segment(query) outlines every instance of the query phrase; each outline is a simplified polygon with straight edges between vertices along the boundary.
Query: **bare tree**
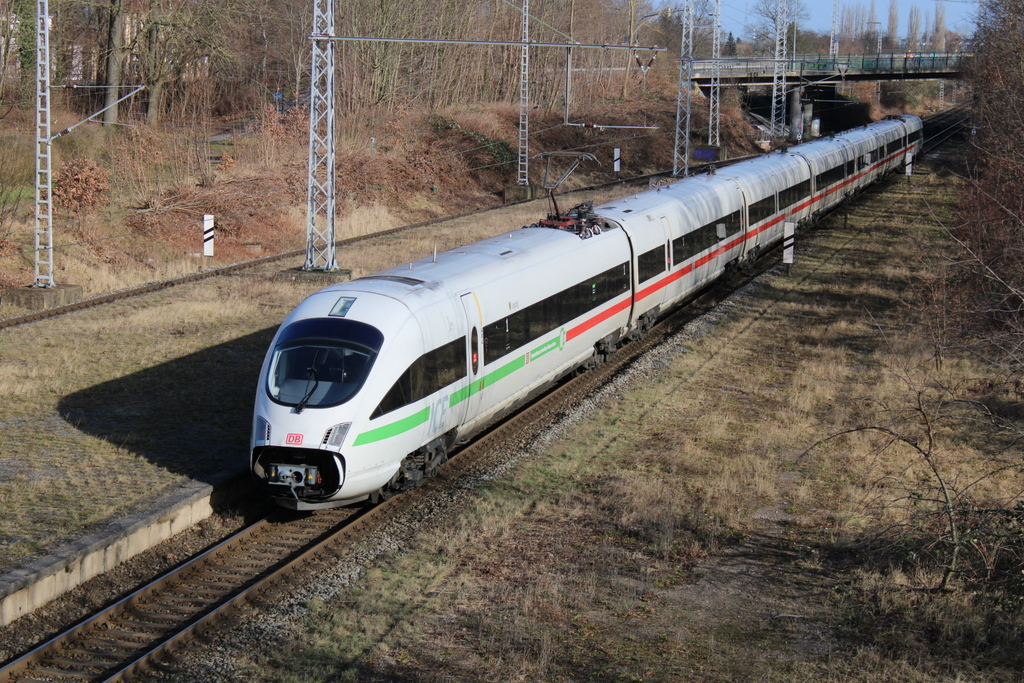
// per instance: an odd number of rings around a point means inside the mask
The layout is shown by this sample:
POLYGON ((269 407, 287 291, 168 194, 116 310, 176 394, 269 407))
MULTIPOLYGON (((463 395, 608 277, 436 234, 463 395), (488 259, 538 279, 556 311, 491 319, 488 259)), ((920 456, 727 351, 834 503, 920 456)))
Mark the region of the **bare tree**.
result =
POLYGON ((897 49, 899 46, 899 36, 898 38, 899 25, 898 0, 890 0, 888 19, 887 32, 885 40, 887 49, 897 49))
POLYGON ((748 34, 755 45, 755 49, 766 51, 774 50, 776 26, 781 25, 791 31, 794 23, 798 24, 807 21, 810 15, 806 5, 802 0, 788 0, 787 5, 787 16, 778 18, 779 4, 774 0, 755 0, 749 11, 752 20, 746 27, 748 34))
MULTIPOLYGON (((16 15, 16 9, 14 0, 0 0, 0 107, 3 107, 9 95, 9 91, 13 75, 17 73, 17 64, 16 60, 18 52, 17 47, 18 43, 17 24, 13 19, 16 15)), ((1 117, 4 112, 0 112, 1 117)))
POLYGON ((908 51, 915 51, 919 49, 920 34, 921 28, 921 14, 918 6, 915 4, 910 7, 908 18, 908 23, 906 41, 908 51))
POLYGON ((934 31, 932 39, 932 49, 939 52, 944 52, 946 49, 946 37, 947 29, 945 19, 945 9, 942 2, 937 2, 935 7, 934 26, 934 31))
POLYGON ((994 412, 984 399, 978 399, 975 381, 931 371, 929 365, 908 365, 899 360, 891 369, 903 390, 864 400, 863 423, 824 438, 810 448, 854 433, 868 433, 878 437, 869 457, 886 465, 871 484, 879 490, 876 501, 880 520, 899 508, 898 519, 879 533, 879 542, 919 548, 913 554, 916 564, 933 563, 942 573, 932 590, 947 591, 958 574, 975 581, 1013 582, 1022 548, 1019 538, 1005 543, 1003 520, 1023 491, 1012 483, 1021 468, 1018 446, 1023 435, 1018 425, 994 412), (965 440, 973 445, 971 458, 957 456, 965 440), (1006 487, 989 486, 998 478, 1008 480, 1006 487), (996 569, 1011 569, 996 578, 996 569))
POLYGON ((204 64, 217 54, 217 33, 222 24, 217 20, 219 8, 212 3, 204 1, 178 4, 171 8, 159 0, 152 0, 148 11, 140 20, 141 27, 129 47, 138 54, 139 77, 147 90, 147 119, 151 126, 158 123, 166 108, 165 99, 168 87, 174 82, 185 86, 189 81, 205 74, 204 64))
POLYGON ((122 77, 123 66, 128 53, 125 47, 125 11, 124 0, 111 0, 108 7, 105 84, 105 94, 103 122, 108 125, 117 124, 119 106, 117 102, 121 95, 120 88, 123 84, 122 77))

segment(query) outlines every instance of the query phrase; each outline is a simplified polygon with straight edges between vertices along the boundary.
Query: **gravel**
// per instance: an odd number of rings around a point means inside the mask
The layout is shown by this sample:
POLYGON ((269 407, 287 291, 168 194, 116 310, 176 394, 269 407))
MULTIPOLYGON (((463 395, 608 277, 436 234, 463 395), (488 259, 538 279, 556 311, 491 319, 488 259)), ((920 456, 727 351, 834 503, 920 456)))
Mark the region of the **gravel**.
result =
MULTIPOLYGON (((173 667, 149 674, 154 680, 207 682, 235 680, 251 667, 252 662, 271 655, 284 644, 300 637, 309 604, 335 601, 364 576, 367 567, 390 553, 403 551, 417 531, 454 512, 483 484, 499 478, 521 460, 542 451, 608 401, 613 401, 634 386, 650 379, 669 366, 676 355, 687 353, 693 342, 709 335, 719 321, 731 314, 739 302, 774 277, 775 268, 744 285, 711 310, 699 316, 634 361, 584 399, 561 413, 556 421, 538 433, 512 437, 515 446, 465 477, 447 482, 444 488, 375 530, 349 554, 319 562, 303 574, 314 579, 298 579, 278 602, 264 605, 234 628, 214 633, 210 642, 197 644, 176 655, 173 667)), ((0 659, 8 660, 61 632, 88 615, 117 600, 244 526, 242 515, 214 516, 122 564, 116 569, 88 582, 0 630, 0 659)))
POLYGON ((518 449, 505 454, 471 476, 451 482, 441 491, 372 532, 368 538, 346 556, 323 561, 303 573, 316 579, 294 582, 278 602, 262 606, 236 627, 213 634, 210 641, 176 654, 173 665, 163 672, 152 672, 151 679, 163 681, 207 683, 238 680, 258 661, 271 657, 294 641, 300 641, 310 603, 328 603, 339 598, 363 577, 367 567, 390 553, 403 551, 417 532, 454 511, 484 483, 497 479, 523 459, 543 450, 590 415, 603 403, 614 400, 640 382, 650 381, 660 370, 668 367, 674 357, 688 352, 690 344, 710 334, 718 322, 732 313, 739 302, 774 277, 773 269, 740 288, 709 312, 696 318, 631 364, 585 399, 566 411, 555 423, 538 434, 527 436, 518 449))

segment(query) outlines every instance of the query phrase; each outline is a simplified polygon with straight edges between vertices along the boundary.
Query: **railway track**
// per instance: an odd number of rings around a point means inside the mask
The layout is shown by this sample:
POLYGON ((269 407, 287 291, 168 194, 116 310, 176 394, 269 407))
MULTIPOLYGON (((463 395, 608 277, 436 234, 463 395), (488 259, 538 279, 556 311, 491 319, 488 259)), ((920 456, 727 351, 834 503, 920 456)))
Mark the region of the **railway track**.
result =
MULTIPOLYGON (((655 326, 647 336, 622 348, 608 363, 557 386, 526 407, 493 426, 468 445, 454 451, 439 476, 419 488, 373 506, 318 511, 308 514, 280 512, 257 522, 167 574, 1 667, 0 682, 125 681, 156 664, 197 637, 248 608, 249 604, 272 600, 275 592, 306 565, 326 553, 339 554, 359 540, 369 525, 380 525, 448 481, 466 479, 475 470, 483 469, 494 452, 522 439, 523 432, 539 432, 557 421, 562 413, 601 386, 689 320, 715 307, 738 283, 716 283, 655 326)), ((762 258, 755 271, 741 279, 745 281, 775 265, 762 258)))
MULTIPOLYGON (((0 320, 0 329, 33 322, 153 292, 236 272, 265 264, 303 256, 306 251, 305 247, 215 268, 175 278, 150 283, 93 297, 72 303, 0 320)), ((503 205, 456 214, 379 231, 334 242, 337 247, 350 245, 456 219, 484 214, 509 206, 503 205)), ((669 172, 661 172, 597 184, 571 191, 575 193, 591 191, 614 185, 627 185, 637 182, 649 182, 650 178, 662 176, 669 172)), ((547 201, 546 196, 517 203, 547 201)))
MULTIPOLYGON (((147 284, 93 297, 61 306, 42 310, 19 316, 0 319, 0 329, 28 323, 173 287, 232 273, 265 264, 301 256, 305 253, 305 248, 302 248, 211 269, 179 277, 147 284)), ((337 241, 336 246, 340 247, 411 230, 450 220, 482 214, 504 207, 491 207, 420 222, 337 241)), ((592 191, 614 185, 627 185, 638 182, 648 182, 653 178, 666 177, 670 172, 664 171, 621 180, 611 181, 573 190, 574 193, 592 191)), ((935 127, 937 121, 943 121, 957 111, 960 121, 956 126, 958 131, 966 119, 966 105, 962 105, 925 119, 926 132, 929 126, 935 127)), ((741 161, 750 157, 739 157, 715 165, 720 166, 741 161)), ((541 197, 521 203, 531 201, 544 201, 547 197, 541 197)), ((942 130, 952 130, 955 125, 950 125, 942 130)), ((943 141, 957 131, 952 131, 943 141)))
POLYGON ((376 512, 372 509, 340 509, 298 518, 275 514, 252 525, 176 569, 4 666, 0 671, 0 681, 47 681, 126 680, 152 662, 154 656, 184 643, 216 622, 243 608, 247 600, 294 571, 304 559, 345 540, 344 530, 358 529, 360 521, 376 512))
POLYGON ((925 138, 922 149, 922 154, 926 154, 938 148, 958 134, 962 132, 970 117, 970 112, 965 104, 961 104, 924 120, 924 128, 925 138))
MULTIPOLYGON (((714 308, 740 284, 735 277, 731 282, 717 282, 653 328, 646 337, 623 348, 609 362, 573 380, 561 384, 524 409, 501 422, 455 453, 439 475, 420 488, 376 505, 303 514, 279 512, 252 525, 199 556, 0 668, 0 681, 125 681, 166 659, 172 652, 255 604, 270 600, 319 556, 343 553, 361 539, 368 528, 377 526, 427 496, 448 480, 459 480, 491 459, 493 453, 529 431, 538 432, 557 421, 560 413, 592 393, 687 322, 714 308)), ((774 266, 774 259, 762 258, 743 282, 774 266)))

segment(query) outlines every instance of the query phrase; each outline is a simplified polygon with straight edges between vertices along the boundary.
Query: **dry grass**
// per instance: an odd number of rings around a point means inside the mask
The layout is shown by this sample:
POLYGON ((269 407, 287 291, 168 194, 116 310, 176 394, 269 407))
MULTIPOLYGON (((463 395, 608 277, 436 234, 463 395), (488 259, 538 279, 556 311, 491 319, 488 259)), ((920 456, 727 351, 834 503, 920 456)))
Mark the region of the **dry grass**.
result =
MULTIPOLYGON (((950 395, 1007 411, 1018 401, 1011 390, 987 388, 983 371, 965 359, 945 358, 938 370, 919 309, 903 305, 926 272, 920 241, 934 239, 921 216, 950 209, 943 176, 931 174, 888 184, 899 209, 858 205, 847 232, 834 229, 816 250, 800 252, 793 277, 770 281, 707 338, 693 341, 669 368, 486 491, 455 519, 438 520, 403 553, 374 568, 343 604, 315 607, 309 630, 274 661, 254 663, 252 674, 268 680, 392 680, 403 676, 423 680, 677 680, 692 676, 705 680, 1013 680, 1020 668, 1020 592, 1008 585, 996 590, 923 591, 941 580, 942 519, 913 492, 934 492, 934 475, 910 442, 890 443, 871 430, 838 433, 911 415, 920 394, 934 406, 950 395)), ((0 561, 9 563, 138 504, 185 479, 202 479, 243 462, 255 373, 273 327, 313 286, 277 283, 272 273, 282 265, 0 333, 0 391, 12 398, 0 408, 5 450, 0 466, 0 561)), ((933 430, 935 463, 956 487, 970 491, 972 505, 1005 506, 1021 492, 1017 471, 981 475, 1006 436, 963 429, 977 415, 960 404, 942 406, 949 425, 933 430)), ((338 261, 358 276, 529 223, 543 213, 535 203, 485 220, 471 218, 344 248, 338 261)), ((171 240, 156 254, 90 247, 62 265, 61 280, 87 282, 90 293, 114 289, 199 267, 187 254, 194 236, 171 240)), ((265 194, 263 206, 285 206, 227 224, 234 243, 302 244, 302 201, 268 198, 290 179, 287 171, 263 186, 236 169, 230 176, 239 198, 265 194)), ((386 201, 367 201, 347 213, 340 228, 344 235, 362 234, 441 212, 455 180, 420 195, 407 214, 386 201)), ((468 112, 459 123, 490 136, 502 128, 494 119, 468 112)), ((381 144, 398 145, 405 134, 399 121, 382 122, 381 144)), ((991 538, 979 536, 972 560, 997 548, 991 538)), ((363 128, 353 128, 351 146, 368 157, 363 128)), ((212 196, 198 193, 186 198, 212 207, 212 196)), ((897 424, 911 436, 921 427, 905 420, 897 424)))
MULTIPOLYGON (((794 277, 774 280, 741 305, 710 337, 695 341, 651 382, 633 389, 549 449, 520 464, 511 476, 488 487, 454 519, 439 520, 338 604, 317 609, 295 655, 279 655, 259 664, 265 680, 461 680, 636 680, 1011 681, 1019 676, 1020 605, 1006 590, 929 592, 943 572, 924 552, 942 525, 926 525, 908 492, 928 490, 930 471, 909 444, 885 444, 871 431, 840 432, 902 413, 920 390, 954 386, 965 397, 983 371, 965 359, 948 359, 937 372, 917 309, 897 303, 921 272, 911 256, 921 253, 904 228, 889 229, 876 212, 857 209, 848 232, 829 232, 817 250, 800 253, 794 277), (919 534, 903 533, 913 521, 919 534)), ((963 426, 973 415, 962 407, 948 410, 949 423, 935 432, 937 464, 957 486, 977 477, 989 459, 992 437, 963 426)), ((949 206, 936 177, 887 188, 908 211, 949 206)), ((1021 488, 1018 472, 985 475, 971 490, 977 504, 1006 505, 1021 488)))
MULTIPOLYGON (((0 424, 4 432, 4 453, 0 461, 0 498, 7 515, 0 529, 0 565, 44 550, 63 535, 81 533, 91 525, 122 513, 185 479, 209 479, 221 470, 238 471, 244 468, 255 376, 274 328, 301 299, 317 289, 317 285, 275 281, 276 272, 302 264, 298 260, 255 268, 244 274, 214 279, 31 325, 0 331, 0 390, 8 399, 0 409, 0 424), (65 505, 62 490, 68 481, 74 482, 78 505, 65 505)), ((505 208, 486 216, 422 228, 339 249, 338 261, 357 276, 430 254, 435 245, 442 250, 531 222, 545 213, 540 203, 505 208)), ((202 259, 170 258, 162 262, 106 261, 84 250, 80 258, 65 260, 57 276, 60 282, 89 282, 88 295, 118 288, 196 271, 202 259)), ((378 205, 357 211, 341 225, 356 235, 400 225, 400 216, 378 205)))

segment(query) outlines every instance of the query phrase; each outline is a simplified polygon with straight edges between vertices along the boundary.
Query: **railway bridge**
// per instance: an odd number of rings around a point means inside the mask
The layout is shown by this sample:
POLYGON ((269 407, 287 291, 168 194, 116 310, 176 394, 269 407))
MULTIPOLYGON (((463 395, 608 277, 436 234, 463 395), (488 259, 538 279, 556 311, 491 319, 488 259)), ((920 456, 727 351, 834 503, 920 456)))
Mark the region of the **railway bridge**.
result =
MULTIPOLYGON (((766 86, 774 90, 777 76, 785 92, 782 96, 772 94, 767 102, 779 96, 785 103, 784 136, 800 141, 806 135, 815 136, 849 127, 851 114, 842 112, 853 103, 841 97, 837 91, 844 84, 868 81, 877 82, 876 97, 881 98, 880 84, 884 81, 937 80, 940 84, 940 99, 944 80, 958 78, 969 65, 972 56, 968 53, 891 53, 878 52, 866 54, 798 54, 790 56, 780 62, 771 58, 727 57, 717 61, 708 59, 693 60, 691 75, 692 83, 707 95, 715 88, 716 80, 719 87, 762 88, 766 86)), ((766 142, 773 126, 771 120, 765 120, 762 132, 766 142)), ((756 113, 757 106, 751 105, 751 112, 756 113)), ((769 112, 764 110, 763 117, 770 118, 769 112)))
MULTIPOLYGON (((843 82, 957 78, 970 62, 971 55, 967 53, 900 53, 849 54, 845 55, 799 54, 786 58, 784 65, 787 87, 802 85, 838 84, 843 82)), ((768 58, 730 57, 718 60, 720 85, 745 86, 772 85, 776 60, 768 58)), ((701 87, 708 87, 712 83, 715 61, 710 59, 693 61, 692 79, 701 87)))

